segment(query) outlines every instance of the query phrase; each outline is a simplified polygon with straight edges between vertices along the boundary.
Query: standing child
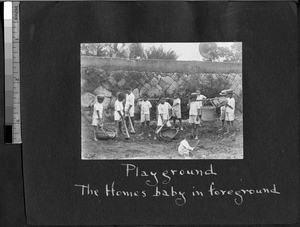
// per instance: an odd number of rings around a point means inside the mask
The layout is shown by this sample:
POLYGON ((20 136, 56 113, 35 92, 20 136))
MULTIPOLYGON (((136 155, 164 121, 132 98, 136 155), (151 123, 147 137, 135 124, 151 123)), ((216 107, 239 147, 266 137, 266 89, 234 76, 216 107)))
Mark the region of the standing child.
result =
POLYGON ((189 143, 190 141, 193 137, 193 135, 189 133, 188 132, 185 136, 185 139, 181 141, 179 147, 178 146, 178 151, 179 155, 185 156, 185 157, 190 155, 190 152, 194 150, 195 149, 194 147, 190 147, 189 143))
POLYGON ((97 96, 96 99, 96 101, 94 105, 93 112, 92 120, 92 124, 94 128, 94 140, 97 141, 98 141, 96 137, 96 132, 99 128, 99 124, 102 128, 102 124, 103 108, 103 104, 104 97, 100 96, 97 96))
MULTIPOLYGON (((169 120, 169 112, 170 112, 172 108, 170 104, 167 102, 165 97, 163 97, 160 99, 160 103, 157 108, 158 113, 157 126, 156 132, 161 126, 166 125, 167 127, 171 127, 171 124, 169 120)), ((156 137, 153 138, 156 139, 156 137)))
MULTIPOLYGON (((133 93, 132 92, 132 88, 130 87, 129 86, 126 90, 126 94, 125 111, 125 115, 126 125, 128 129, 129 127, 129 116, 130 118, 133 126, 134 128, 134 105, 135 97, 133 93)), ((130 133, 135 133, 133 128, 132 127, 130 133)))
POLYGON ((122 122, 124 118, 123 113, 124 112, 123 107, 124 94, 123 93, 119 93, 121 94, 118 94, 118 98, 115 102, 114 108, 115 108, 114 114, 114 118, 116 125, 116 137, 118 137, 118 132, 122 133, 122 122))
POLYGON ((147 94, 143 94, 143 98, 141 102, 139 103, 141 111, 141 121, 140 119, 143 128, 143 132, 139 135, 143 135, 145 130, 145 122, 146 124, 146 130, 148 134, 148 136, 152 136, 150 134, 150 109, 152 106, 150 102, 148 100, 148 96, 147 94))
POLYGON ((202 95, 200 90, 198 90, 196 91, 197 95, 197 99, 195 99, 199 102, 200 106, 200 120, 202 116, 202 111, 203 101, 198 101, 201 100, 208 98, 207 97, 203 95, 202 95))
MULTIPOLYGON (((220 116, 220 120, 222 123, 222 125, 220 129, 218 130, 221 131, 225 128, 225 106, 221 106, 220 109, 220 113, 221 111, 220 116)), ((225 90, 224 90, 219 94, 221 97, 225 97, 227 94, 225 90)))
POLYGON ((172 110, 173 122, 174 128, 175 126, 177 118, 179 120, 179 124, 180 130, 183 130, 182 126, 181 113, 181 101, 179 97, 179 94, 177 93, 174 94, 173 105, 172 110))
POLYGON ((234 127, 233 123, 235 118, 235 99, 233 97, 233 90, 227 90, 227 104, 225 106, 225 120, 227 123, 227 132, 224 134, 229 134, 230 132, 230 127, 233 132, 234 132, 234 127))
POLYGON ((188 105, 189 109, 189 122, 192 128, 191 132, 193 137, 195 137, 195 139, 198 139, 198 127, 200 123, 200 115, 201 107, 199 101, 195 100, 197 99, 197 96, 195 95, 191 95, 190 99, 191 99, 188 105))

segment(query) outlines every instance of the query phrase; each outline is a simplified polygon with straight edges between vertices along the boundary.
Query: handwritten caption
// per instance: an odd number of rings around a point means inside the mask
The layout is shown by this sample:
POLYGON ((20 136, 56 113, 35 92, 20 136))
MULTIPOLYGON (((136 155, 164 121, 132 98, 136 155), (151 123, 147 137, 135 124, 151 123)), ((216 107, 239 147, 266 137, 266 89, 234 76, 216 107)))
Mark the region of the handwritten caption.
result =
POLYGON ((273 184, 268 187, 264 187, 256 189, 252 188, 227 189, 219 186, 214 182, 213 178, 219 175, 211 163, 207 168, 201 169, 193 169, 189 170, 181 169, 167 169, 160 172, 154 171, 142 170, 136 165, 129 163, 122 163, 121 165, 124 171, 124 177, 136 179, 139 178, 143 179, 146 187, 141 190, 131 190, 125 189, 126 187, 119 184, 118 182, 114 181, 108 183, 101 189, 88 184, 74 184, 80 196, 91 196, 97 198, 103 197, 108 198, 128 197, 135 198, 144 198, 148 197, 159 198, 169 198, 173 199, 176 205, 181 206, 185 205, 189 199, 205 197, 215 198, 230 196, 236 205, 242 205, 246 197, 258 195, 276 195, 281 194, 277 189, 275 184, 273 184), (188 176, 192 176, 197 178, 202 177, 209 177, 213 180, 207 185, 194 186, 183 189, 184 185, 178 186, 173 185, 174 178, 183 178, 188 176))

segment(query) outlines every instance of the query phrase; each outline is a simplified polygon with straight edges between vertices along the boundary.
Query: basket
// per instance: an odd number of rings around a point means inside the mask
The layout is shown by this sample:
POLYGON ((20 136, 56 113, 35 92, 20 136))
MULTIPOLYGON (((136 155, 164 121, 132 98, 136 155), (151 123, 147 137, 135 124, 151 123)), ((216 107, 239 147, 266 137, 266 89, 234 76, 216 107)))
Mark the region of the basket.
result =
POLYGON ((201 109, 202 115, 201 120, 204 121, 214 121, 216 118, 216 107, 212 106, 203 106, 201 109))
POLYGON ((164 130, 161 133, 161 138, 163 139, 170 140, 175 139, 178 134, 179 130, 177 129, 172 129, 168 128, 164 130))
POLYGON ((224 97, 221 97, 211 100, 212 104, 217 108, 221 108, 219 107, 226 105, 227 101, 228 100, 224 97))
POLYGON ((99 130, 95 132, 96 136, 97 139, 102 140, 114 139, 116 137, 116 133, 113 130, 107 129, 106 128, 105 133, 103 130, 99 130))

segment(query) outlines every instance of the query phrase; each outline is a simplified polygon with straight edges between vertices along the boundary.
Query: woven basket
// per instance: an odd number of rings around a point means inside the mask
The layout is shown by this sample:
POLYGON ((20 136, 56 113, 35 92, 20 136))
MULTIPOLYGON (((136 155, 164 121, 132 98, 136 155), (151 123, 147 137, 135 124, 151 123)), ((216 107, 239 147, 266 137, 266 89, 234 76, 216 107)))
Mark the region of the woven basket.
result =
POLYGON ((228 100, 224 97, 220 97, 212 100, 211 101, 216 108, 220 108, 222 106, 226 105, 227 101, 228 100))
POLYGON ((216 107, 212 106, 204 106, 200 109, 202 110, 202 115, 201 120, 204 121, 214 121, 216 118, 216 107))
POLYGON ((105 129, 106 133, 101 130, 96 131, 96 135, 97 139, 102 140, 114 139, 116 136, 115 132, 112 130, 107 129, 106 131, 105 129))
POLYGON ((175 139, 175 138, 177 135, 179 131, 178 129, 165 129, 165 130, 161 132, 161 137, 164 139, 169 139, 167 140, 171 139, 175 139))

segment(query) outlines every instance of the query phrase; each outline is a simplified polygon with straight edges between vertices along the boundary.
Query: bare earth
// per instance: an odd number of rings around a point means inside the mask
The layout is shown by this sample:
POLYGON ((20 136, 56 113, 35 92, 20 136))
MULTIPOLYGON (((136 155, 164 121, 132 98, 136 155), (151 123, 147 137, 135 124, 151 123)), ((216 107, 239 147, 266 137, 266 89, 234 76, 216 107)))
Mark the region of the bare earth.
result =
MULTIPOLYGON (((184 130, 179 132, 179 139, 168 141, 162 141, 154 140, 154 135, 155 125, 151 126, 151 138, 145 135, 141 136, 137 136, 141 133, 140 123, 136 122, 136 134, 129 136, 131 136, 130 140, 125 140, 125 136, 123 135, 116 139, 95 141, 93 139, 93 128, 85 117, 82 115, 82 159, 142 159, 187 159, 178 154, 177 150, 181 140, 185 137, 183 136, 191 130, 185 120, 183 126, 184 130)), ((242 115, 240 114, 236 116, 235 124, 236 134, 224 135, 224 132, 217 132, 221 125, 221 121, 217 120, 213 122, 202 122, 199 131, 199 142, 196 149, 192 152, 192 156, 186 158, 191 159, 243 159, 243 138, 242 115)), ((112 123, 106 123, 106 128, 114 129, 114 124, 112 123)), ((193 147, 196 143, 196 139, 189 144, 193 147)))

